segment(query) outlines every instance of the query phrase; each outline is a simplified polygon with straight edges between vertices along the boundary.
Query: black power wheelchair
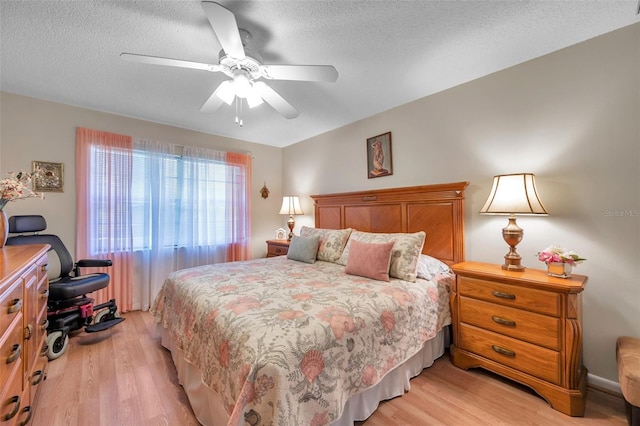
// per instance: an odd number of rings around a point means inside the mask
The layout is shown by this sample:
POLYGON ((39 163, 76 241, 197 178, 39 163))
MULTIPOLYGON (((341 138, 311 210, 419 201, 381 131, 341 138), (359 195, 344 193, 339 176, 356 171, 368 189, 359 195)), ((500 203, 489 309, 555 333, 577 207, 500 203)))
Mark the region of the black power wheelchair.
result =
POLYGON ((84 328, 87 333, 102 331, 112 327, 125 320, 119 316, 115 299, 94 306, 94 299, 85 295, 109 286, 110 276, 105 273, 96 273, 81 275, 79 269, 85 267, 104 267, 113 265, 111 260, 93 259, 84 259, 74 263, 70 254, 58 236, 50 234, 38 234, 46 228, 46 221, 42 215, 23 215, 9 217, 9 233, 14 234, 7 239, 6 245, 41 244, 49 244, 59 259, 60 272, 58 277, 49 277, 49 294, 47 306, 47 357, 51 360, 61 357, 68 347, 69 333, 84 328))

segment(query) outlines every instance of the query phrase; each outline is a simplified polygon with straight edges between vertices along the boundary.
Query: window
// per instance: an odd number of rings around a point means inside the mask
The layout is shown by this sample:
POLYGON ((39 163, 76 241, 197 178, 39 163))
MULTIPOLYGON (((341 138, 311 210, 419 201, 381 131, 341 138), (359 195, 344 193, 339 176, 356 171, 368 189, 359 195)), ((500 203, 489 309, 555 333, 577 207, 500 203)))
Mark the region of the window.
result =
POLYGON ((124 150, 104 150, 100 145, 91 147, 91 186, 91 202, 95 207, 91 221, 96 224, 90 243, 92 253, 104 252, 105 241, 113 240, 113 235, 127 235, 127 232, 112 232, 113 226, 131 226, 131 238, 120 237, 115 245, 118 250, 150 250, 155 246, 164 247, 223 246, 235 243, 237 226, 231 206, 238 194, 242 194, 240 202, 246 207, 248 194, 244 194, 246 185, 247 174, 244 166, 225 163, 223 154, 219 159, 179 156, 172 153, 161 153, 135 149, 131 153, 124 150), (123 163, 119 157, 132 155, 132 163, 130 197, 130 220, 121 220, 125 211, 118 207, 127 205, 127 200, 113 201, 99 188, 108 188, 111 180, 121 178, 116 166, 123 163), (113 173, 99 173, 103 170, 117 170, 113 173))
POLYGON ((251 254, 249 241, 250 231, 250 207, 251 155, 176 145, 91 129, 78 128, 76 151, 76 227, 76 257, 111 259, 114 264, 105 271, 111 275, 111 284, 106 288, 95 293, 96 299, 101 302, 116 298, 122 312, 132 309, 148 309, 167 276, 173 271, 208 264, 250 259, 251 254))

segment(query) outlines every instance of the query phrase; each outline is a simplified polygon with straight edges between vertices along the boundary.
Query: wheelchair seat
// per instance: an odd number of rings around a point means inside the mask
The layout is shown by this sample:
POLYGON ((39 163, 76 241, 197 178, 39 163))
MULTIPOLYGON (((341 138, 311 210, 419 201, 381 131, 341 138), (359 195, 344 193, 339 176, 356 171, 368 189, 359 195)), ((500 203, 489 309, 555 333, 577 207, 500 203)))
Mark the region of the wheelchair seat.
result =
POLYGON ((60 272, 59 277, 50 277, 49 288, 49 301, 58 301, 72 299, 103 288, 108 286, 110 279, 109 275, 105 273, 95 273, 84 275, 79 275, 79 267, 94 267, 111 266, 111 260, 92 259, 80 260, 75 265, 69 252, 57 235, 38 233, 46 229, 46 222, 43 216, 39 215, 23 215, 9 217, 9 233, 19 235, 10 236, 5 245, 41 244, 49 244, 60 260, 60 272))

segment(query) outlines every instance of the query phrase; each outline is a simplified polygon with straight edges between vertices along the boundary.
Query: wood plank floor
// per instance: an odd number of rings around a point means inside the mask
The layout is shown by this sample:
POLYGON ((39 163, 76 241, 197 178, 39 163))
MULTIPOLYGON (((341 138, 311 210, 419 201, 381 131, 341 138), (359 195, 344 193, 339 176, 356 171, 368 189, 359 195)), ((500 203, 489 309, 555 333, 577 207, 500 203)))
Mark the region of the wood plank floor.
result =
MULTIPOLYGON (((132 312, 124 315, 126 321, 107 331, 91 334, 80 332, 72 336, 68 350, 62 357, 49 363, 48 376, 42 385, 40 398, 32 422, 33 426, 79 426, 198 425, 182 388, 177 382, 177 375, 168 351, 160 346, 151 315, 147 312, 132 312)), ((412 390, 403 396, 381 403, 377 411, 366 421, 356 423, 359 426, 418 425, 561 425, 627 425, 622 398, 592 389, 589 392, 585 418, 572 418, 551 409, 544 400, 528 389, 479 369, 464 371, 453 366, 445 355, 411 381, 412 390)))

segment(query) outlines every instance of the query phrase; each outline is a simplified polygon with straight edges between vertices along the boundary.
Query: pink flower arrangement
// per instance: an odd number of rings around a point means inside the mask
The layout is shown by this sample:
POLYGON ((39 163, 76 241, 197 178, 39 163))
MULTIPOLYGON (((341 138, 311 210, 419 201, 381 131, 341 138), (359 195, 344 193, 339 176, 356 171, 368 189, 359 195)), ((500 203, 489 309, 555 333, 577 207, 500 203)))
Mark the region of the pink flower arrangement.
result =
POLYGON ((574 265, 576 265, 586 260, 587 259, 582 258, 574 252, 560 247, 554 246, 550 246, 541 251, 538 254, 538 259, 543 262, 548 263, 568 263, 574 265))
POLYGON ((44 198, 42 194, 31 190, 28 186, 34 177, 35 178, 39 171, 32 174, 20 172, 16 173, 14 172, 8 172, 8 177, 0 181, 0 210, 2 210, 9 201, 35 197, 38 198, 44 198))

